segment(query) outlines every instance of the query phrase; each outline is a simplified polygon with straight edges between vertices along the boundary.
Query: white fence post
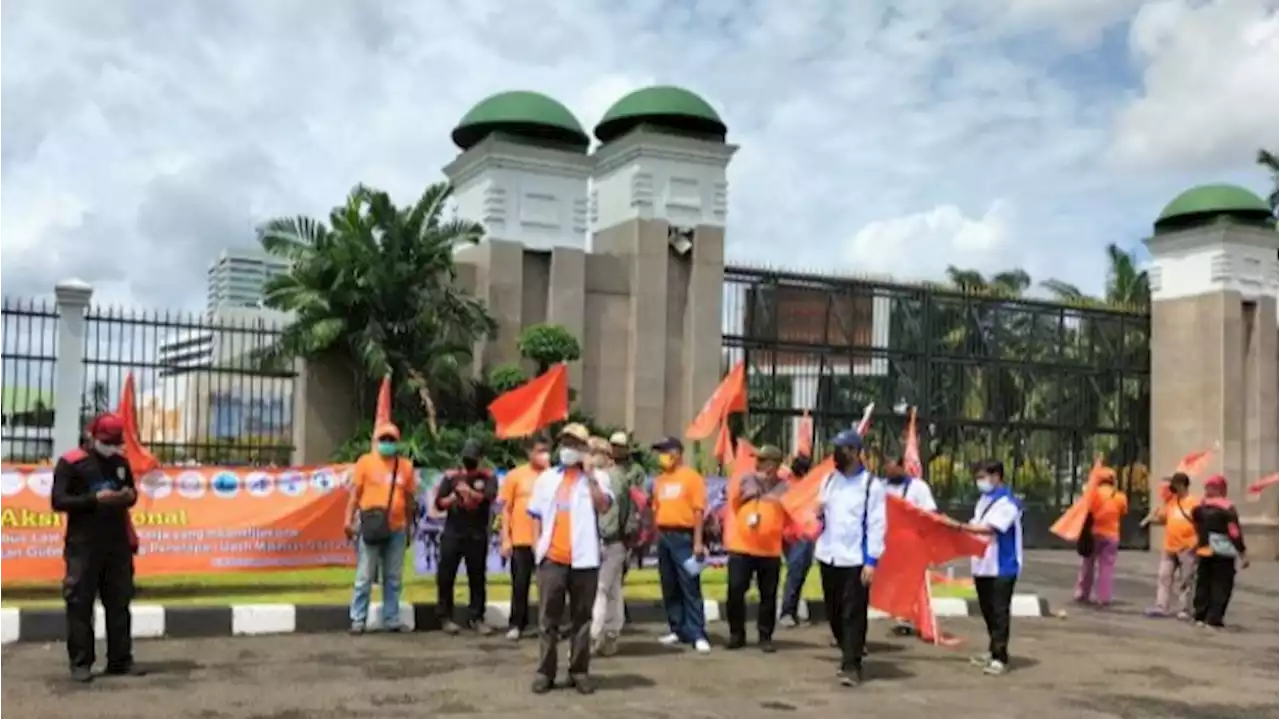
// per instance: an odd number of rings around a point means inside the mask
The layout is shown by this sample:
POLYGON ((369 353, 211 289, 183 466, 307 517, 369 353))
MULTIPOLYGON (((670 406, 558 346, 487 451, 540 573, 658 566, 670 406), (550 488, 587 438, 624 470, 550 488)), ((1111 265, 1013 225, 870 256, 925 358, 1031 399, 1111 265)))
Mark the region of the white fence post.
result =
POLYGON ((86 325, 85 313, 93 293, 93 288, 82 280, 70 279, 59 283, 54 289, 59 314, 55 371, 54 401, 53 458, 79 446, 81 434, 80 420, 81 402, 85 369, 84 360, 86 325))

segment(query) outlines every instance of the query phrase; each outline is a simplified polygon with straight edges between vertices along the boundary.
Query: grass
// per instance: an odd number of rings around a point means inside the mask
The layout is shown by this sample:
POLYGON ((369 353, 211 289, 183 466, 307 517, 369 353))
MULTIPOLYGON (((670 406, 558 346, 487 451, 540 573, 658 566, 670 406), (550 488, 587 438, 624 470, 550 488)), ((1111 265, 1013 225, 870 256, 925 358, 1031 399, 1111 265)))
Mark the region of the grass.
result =
MULTIPOLYGON (((350 599, 354 568, 325 568, 271 572, 238 572, 152 577, 138 580, 136 602, 170 605, 277 604, 346 604, 350 599)), ((24 583, 5 587, 0 595, 0 606, 7 608, 44 608, 61 606, 60 585, 24 583)), ((625 595, 629 600, 658 600, 661 595, 656 569, 632 569, 627 576, 625 595)), ((411 563, 406 563, 403 601, 431 604, 437 598, 435 577, 415 575, 411 563)), ((709 598, 723 599, 726 592, 726 571, 722 568, 709 568, 702 574, 704 594, 709 598)), ((510 577, 506 573, 490 572, 488 578, 488 600, 498 601, 510 599, 510 577)), ((973 588, 965 585, 939 585, 933 587, 933 597, 972 598, 973 588)), ((814 568, 807 577, 802 596, 809 600, 821 600, 819 572, 814 568)), ((465 578, 461 577, 455 589, 455 599, 465 601, 467 592, 465 578)))

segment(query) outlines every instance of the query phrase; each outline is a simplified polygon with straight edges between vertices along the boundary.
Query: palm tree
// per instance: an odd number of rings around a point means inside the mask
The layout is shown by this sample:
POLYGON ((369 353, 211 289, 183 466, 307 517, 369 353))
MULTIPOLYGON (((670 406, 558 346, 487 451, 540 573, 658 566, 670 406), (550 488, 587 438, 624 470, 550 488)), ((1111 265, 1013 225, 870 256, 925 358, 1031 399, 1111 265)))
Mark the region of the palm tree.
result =
POLYGON ((1105 292, 1102 298, 1092 297, 1073 284, 1055 279, 1045 280, 1039 284, 1061 301, 1073 304, 1106 304, 1114 307, 1137 308, 1147 309, 1150 303, 1150 285, 1147 271, 1139 268, 1133 254, 1122 249, 1116 243, 1109 243, 1106 248, 1108 263, 1105 292))
POLYGON ((431 184, 411 207, 397 208, 386 193, 357 184, 344 204, 332 209, 327 223, 307 217, 279 218, 265 223, 258 232, 263 249, 292 263, 290 272, 269 282, 265 290, 265 305, 293 313, 294 318, 269 353, 277 358, 329 356, 346 363, 361 388, 388 374, 407 379, 407 386, 415 392, 433 433, 437 430, 438 401, 441 394, 465 392, 463 370, 468 365, 476 342, 493 334, 497 326, 481 302, 458 289, 453 253, 457 248, 478 243, 484 235, 481 225, 444 216, 451 189, 447 183, 431 184))
POLYGON ((1270 174, 1272 181, 1272 190, 1268 197, 1268 200, 1274 216, 1277 214, 1278 207, 1280 207, 1280 163, 1275 152, 1269 151, 1265 149, 1259 149, 1257 156, 1257 163, 1267 168, 1270 174))

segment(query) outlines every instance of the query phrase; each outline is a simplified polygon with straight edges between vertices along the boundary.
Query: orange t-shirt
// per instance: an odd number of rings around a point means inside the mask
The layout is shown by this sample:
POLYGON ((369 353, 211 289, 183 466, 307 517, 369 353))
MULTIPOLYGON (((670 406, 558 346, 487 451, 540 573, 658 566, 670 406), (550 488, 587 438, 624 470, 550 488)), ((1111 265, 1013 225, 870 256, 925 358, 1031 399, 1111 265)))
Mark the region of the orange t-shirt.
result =
POLYGON ((571 500, 573 488, 579 473, 575 470, 567 470, 561 483, 556 492, 555 503, 555 513, 550 542, 546 555, 546 559, 563 565, 572 565, 573 550, 572 545, 572 529, 571 500))
POLYGON ((1108 490, 1100 487, 1095 493, 1090 508, 1090 512, 1093 517, 1092 533, 1096 536, 1113 539, 1118 539, 1120 535, 1120 520, 1128 511, 1127 497, 1124 493, 1116 489, 1108 490))
POLYGON ((393 531, 403 530, 407 525, 406 508, 407 498, 417 493, 418 489, 412 463, 409 459, 401 457, 392 460, 373 453, 367 453, 357 460, 353 474, 353 489, 358 495, 358 506, 360 510, 387 509, 393 467, 398 463, 395 488, 391 495, 388 522, 393 531))
MULTIPOLYGON (((727 551, 735 553, 763 557, 780 557, 782 553, 784 528, 787 516, 780 502, 776 497, 760 499, 750 499, 742 503, 734 513, 734 530, 728 540, 727 551), (752 527, 752 520, 753 515, 757 519, 752 527)), ((731 482, 727 499, 731 508, 738 504, 741 491, 740 482, 731 482)))
POLYGON ((1200 499, 1190 496, 1179 499, 1170 499, 1161 510, 1165 520, 1164 551, 1169 552, 1178 552, 1195 549, 1198 544, 1198 538, 1195 526, 1191 519, 1192 514, 1200 499))
POLYGON ((655 479, 653 487, 653 511, 655 524, 658 528, 681 529, 693 529, 698 522, 697 513, 705 511, 707 496, 705 480, 698 472, 686 466, 680 466, 671 471, 658 475, 655 479))
POLYGON ((540 473, 529 464, 523 464, 513 469, 506 475, 500 491, 499 498, 503 506, 504 536, 504 546, 515 547, 530 547, 535 542, 533 520, 528 514, 528 505, 533 485, 540 473))

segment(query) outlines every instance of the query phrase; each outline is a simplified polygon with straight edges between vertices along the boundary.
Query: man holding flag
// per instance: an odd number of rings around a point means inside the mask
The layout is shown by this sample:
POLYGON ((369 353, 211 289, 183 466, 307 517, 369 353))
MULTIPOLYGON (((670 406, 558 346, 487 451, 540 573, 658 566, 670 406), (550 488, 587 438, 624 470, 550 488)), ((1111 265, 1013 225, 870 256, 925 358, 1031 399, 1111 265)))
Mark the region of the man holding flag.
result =
MULTIPOLYGON (((937 506, 928 483, 909 472, 907 468, 911 463, 907 457, 900 460, 891 460, 886 463, 885 472, 886 490, 890 495, 895 496, 926 512, 937 512, 937 506)), ((910 636, 915 630, 909 621, 899 618, 893 632, 902 636, 910 636)), ((928 582, 927 576, 921 580, 928 582)), ((928 594, 925 589, 926 600, 928 594)))

